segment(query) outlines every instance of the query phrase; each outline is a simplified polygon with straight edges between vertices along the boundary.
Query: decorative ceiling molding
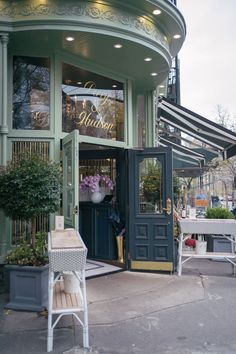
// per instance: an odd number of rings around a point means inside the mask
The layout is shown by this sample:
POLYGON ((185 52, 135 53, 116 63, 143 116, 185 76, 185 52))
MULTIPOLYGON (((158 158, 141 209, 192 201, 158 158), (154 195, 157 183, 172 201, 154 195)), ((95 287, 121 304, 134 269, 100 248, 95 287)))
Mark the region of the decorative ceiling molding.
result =
POLYGON ((15 22, 24 21, 25 26, 29 20, 32 25, 32 20, 43 20, 51 23, 59 18, 65 23, 66 20, 76 25, 76 22, 86 22, 91 23, 91 20, 99 24, 113 26, 116 28, 122 27, 139 33, 160 44, 168 50, 169 50, 169 45, 166 37, 151 20, 145 17, 132 15, 131 13, 125 12, 107 5, 88 3, 79 3, 74 1, 70 1, 65 4, 53 2, 46 4, 31 4, 27 1, 11 2, 1 0, 0 3, 0 19, 2 23, 11 21, 13 26, 15 22))

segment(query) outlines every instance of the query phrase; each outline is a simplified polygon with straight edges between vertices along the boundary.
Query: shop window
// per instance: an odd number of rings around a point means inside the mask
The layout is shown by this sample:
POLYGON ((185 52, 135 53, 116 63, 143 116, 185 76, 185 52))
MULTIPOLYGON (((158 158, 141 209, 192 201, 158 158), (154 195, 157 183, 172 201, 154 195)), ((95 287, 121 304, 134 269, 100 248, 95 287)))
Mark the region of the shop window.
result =
POLYGON ((14 56, 13 59, 13 129, 36 130, 50 130, 50 62, 48 58, 43 58, 19 56, 14 56))
POLYGON ((124 94, 123 83, 117 81, 71 65, 63 63, 62 68, 62 130, 69 133, 75 129, 79 130, 80 134, 89 136, 118 141, 124 141, 124 94))
POLYGON ((146 118, 145 109, 145 99, 144 95, 138 95, 137 100, 137 112, 138 130, 138 146, 141 147, 145 147, 146 143, 146 134, 145 127, 146 121, 145 116, 146 118))
MULTIPOLYGON (((31 154, 38 154, 46 160, 49 160, 49 150, 50 146, 49 142, 41 141, 12 141, 12 160, 16 159, 20 154, 27 152, 31 154)), ((24 240, 29 240, 31 231, 30 226, 27 222, 19 220, 12 220, 12 245, 16 245, 20 244, 24 240)), ((49 218, 46 216, 41 216, 36 219, 36 231, 49 231, 49 218)))

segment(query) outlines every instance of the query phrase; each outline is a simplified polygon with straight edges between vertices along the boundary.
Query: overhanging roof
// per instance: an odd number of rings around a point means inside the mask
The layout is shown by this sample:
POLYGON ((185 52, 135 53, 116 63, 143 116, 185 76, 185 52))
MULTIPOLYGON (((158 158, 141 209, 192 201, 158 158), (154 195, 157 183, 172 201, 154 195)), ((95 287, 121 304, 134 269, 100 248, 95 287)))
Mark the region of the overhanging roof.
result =
POLYGON ((211 151, 216 153, 221 153, 223 158, 226 159, 236 155, 236 134, 230 130, 195 113, 184 107, 169 101, 165 97, 160 98, 158 106, 158 120, 165 123, 198 140, 202 142, 204 146, 209 146, 211 151))

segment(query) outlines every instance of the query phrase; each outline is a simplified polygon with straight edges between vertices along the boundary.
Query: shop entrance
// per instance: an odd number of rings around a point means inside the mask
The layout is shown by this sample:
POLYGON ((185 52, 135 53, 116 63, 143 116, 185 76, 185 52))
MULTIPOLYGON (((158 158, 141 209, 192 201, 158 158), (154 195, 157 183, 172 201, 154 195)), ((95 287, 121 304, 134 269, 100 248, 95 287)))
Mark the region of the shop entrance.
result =
POLYGON ((85 176, 93 177, 97 175, 102 176, 112 181, 115 185, 110 187, 102 179, 99 183, 103 194, 101 202, 94 202, 91 191, 88 193, 80 190, 79 215, 79 227, 81 234, 88 249, 88 256, 93 259, 116 262, 118 258, 117 252, 116 235, 123 223, 124 225, 125 203, 124 190, 122 190, 122 180, 125 181, 124 165, 125 167, 125 150, 123 149, 100 146, 96 146, 87 144, 80 144, 79 163, 80 184, 85 176), (114 212, 120 217, 120 224, 114 224, 114 212))
POLYGON ((63 212, 65 219, 65 227, 69 228, 74 227, 78 229, 88 249, 88 257, 92 259, 112 262, 116 262, 118 257, 117 254, 116 233, 124 222, 125 216, 125 208, 127 196, 127 192, 126 188, 121 188, 121 184, 125 181, 126 177, 125 168, 125 158, 126 152, 124 149, 85 143, 80 143, 78 131, 75 130, 64 138, 62 143, 63 157, 63 212), (79 187, 85 176, 96 176, 94 175, 107 176, 114 184, 114 190, 102 182, 103 187, 101 187, 104 197, 102 201, 97 203, 93 202, 91 198, 91 190, 83 191, 79 187), (119 214, 120 220, 120 225, 115 224, 113 217, 114 213, 119 214))
POLYGON ((64 174, 63 207, 66 227, 74 227, 78 229, 88 249, 88 258, 115 263, 119 259, 118 254, 117 237, 121 229, 125 228, 124 239, 124 263, 134 270, 154 270, 173 271, 173 254, 174 250, 172 202, 172 148, 149 148, 142 151, 134 150, 128 150, 97 145, 80 143, 78 131, 74 131, 63 139, 63 170, 64 174), (92 176, 96 174, 105 175, 113 180, 115 187, 113 191, 106 190, 103 202, 93 203, 88 193, 84 194, 79 189, 79 185, 85 176, 92 176), (114 214, 119 216, 119 224, 114 223, 114 214))

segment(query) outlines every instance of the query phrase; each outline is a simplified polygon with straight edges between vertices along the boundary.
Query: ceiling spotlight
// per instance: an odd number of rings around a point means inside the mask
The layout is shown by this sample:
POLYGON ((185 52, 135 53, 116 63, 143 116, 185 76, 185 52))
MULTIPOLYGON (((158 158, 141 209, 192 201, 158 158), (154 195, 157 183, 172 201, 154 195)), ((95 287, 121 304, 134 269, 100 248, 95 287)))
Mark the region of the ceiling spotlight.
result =
POLYGON ((83 83, 80 81, 78 81, 77 84, 80 85, 83 83))
POLYGON ((153 59, 149 57, 148 57, 144 59, 144 61, 149 62, 153 59))
POLYGON ((153 72, 152 74, 151 72, 151 76, 157 76, 157 73, 153 72))
POLYGON ((176 34, 172 37, 175 39, 177 39, 181 38, 181 35, 180 34, 176 34))
POLYGON ((67 36, 66 39, 69 43, 70 42, 74 41, 75 38, 71 36, 67 36))
POLYGON ((112 85, 112 88, 117 88, 117 85, 113 84, 115 85, 112 85))
POLYGON ((115 43, 114 48, 118 49, 122 48, 122 44, 116 44, 115 43))
POLYGON ((152 13, 155 15, 157 15, 161 14, 161 10, 159 9, 155 9, 155 11, 154 9, 152 13))

